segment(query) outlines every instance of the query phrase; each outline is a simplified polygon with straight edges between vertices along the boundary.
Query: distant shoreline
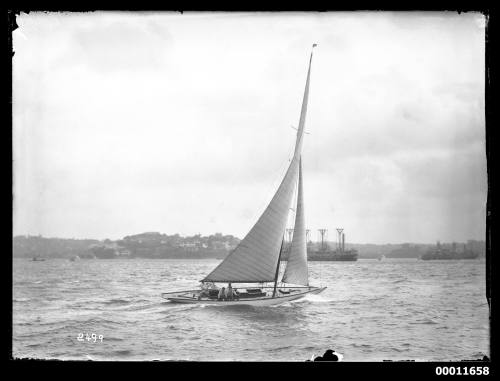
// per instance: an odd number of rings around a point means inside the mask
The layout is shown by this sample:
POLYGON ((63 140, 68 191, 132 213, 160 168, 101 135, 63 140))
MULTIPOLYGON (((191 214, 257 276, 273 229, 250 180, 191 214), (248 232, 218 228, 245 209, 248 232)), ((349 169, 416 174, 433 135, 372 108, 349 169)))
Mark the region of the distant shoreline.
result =
MULTIPOLYGON (((208 236, 198 235, 183 237, 178 234, 168 235, 155 232, 148 232, 124 237, 119 240, 111 240, 48 238, 40 236, 13 236, 13 258, 20 258, 83 258, 96 257, 100 259, 128 257, 133 258, 169 259, 223 259, 239 244, 240 239, 231 235, 225 235, 218 233, 208 236)), ((358 250, 358 259, 399 258, 419 258, 426 252, 435 248, 437 244, 415 244, 411 243, 393 244, 367 244, 345 243, 346 250, 358 250)), ((460 250, 468 250, 477 252, 480 258, 485 256, 485 241, 467 240, 467 242, 455 243, 440 243, 441 247, 446 248, 455 247, 460 250)), ((308 250, 314 251, 320 243, 308 242, 308 250)), ((329 241, 324 243, 328 247, 333 249, 337 246, 336 242, 329 241)), ((290 245, 286 241, 284 245, 290 245)))

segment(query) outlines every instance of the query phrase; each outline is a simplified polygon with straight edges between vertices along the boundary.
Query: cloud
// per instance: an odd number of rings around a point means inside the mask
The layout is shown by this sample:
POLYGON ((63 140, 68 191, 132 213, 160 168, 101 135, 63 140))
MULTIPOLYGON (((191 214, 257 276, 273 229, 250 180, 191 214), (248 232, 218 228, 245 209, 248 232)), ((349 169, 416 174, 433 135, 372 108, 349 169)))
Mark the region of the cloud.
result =
POLYGON ((171 37, 166 28, 160 28, 152 21, 141 23, 139 19, 134 23, 119 21, 77 28, 73 30, 70 42, 71 47, 75 52, 71 57, 75 63, 81 64, 85 63, 95 70, 112 74, 123 70, 127 71, 134 70, 159 70, 166 67, 168 59, 165 53, 172 41, 171 37))
POLYGON ((311 90, 303 152, 305 173, 306 212, 309 228, 344 226, 354 241, 427 241, 482 237, 484 230, 485 171, 484 136, 484 31, 479 14, 354 12, 339 13, 233 14, 117 13, 97 12, 88 14, 32 13, 19 17, 21 35, 14 33, 14 156, 15 232, 86 237, 115 237, 150 229, 187 234, 220 231, 243 236, 272 197, 291 155, 300 110, 311 43, 318 43, 312 67, 311 90))

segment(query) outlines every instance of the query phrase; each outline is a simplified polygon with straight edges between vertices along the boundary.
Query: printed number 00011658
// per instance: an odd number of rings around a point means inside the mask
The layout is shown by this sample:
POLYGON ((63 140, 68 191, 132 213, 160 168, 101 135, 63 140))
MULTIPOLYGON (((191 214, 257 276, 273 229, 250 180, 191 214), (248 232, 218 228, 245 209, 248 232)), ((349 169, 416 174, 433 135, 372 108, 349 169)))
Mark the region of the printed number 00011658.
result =
POLYGON ((459 366, 453 367, 443 367, 437 366, 435 372, 436 370, 436 375, 489 375, 489 367, 485 366, 485 367, 478 366, 474 367, 469 367, 465 366, 461 367, 459 366))

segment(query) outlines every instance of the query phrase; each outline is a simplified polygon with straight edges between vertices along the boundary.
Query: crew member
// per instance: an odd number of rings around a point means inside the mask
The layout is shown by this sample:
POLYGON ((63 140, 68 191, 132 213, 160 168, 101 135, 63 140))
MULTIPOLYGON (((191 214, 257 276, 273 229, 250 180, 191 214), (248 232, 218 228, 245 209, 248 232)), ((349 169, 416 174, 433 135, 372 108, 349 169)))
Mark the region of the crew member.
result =
POLYGON ((229 300, 233 300, 233 290, 231 284, 232 283, 229 283, 227 288, 226 291, 226 299, 229 300))
POLYGON ((223 287, 219 290, 218 299, 219 300, 224 300, 226 296, 225 293, 225 287, 223 287))

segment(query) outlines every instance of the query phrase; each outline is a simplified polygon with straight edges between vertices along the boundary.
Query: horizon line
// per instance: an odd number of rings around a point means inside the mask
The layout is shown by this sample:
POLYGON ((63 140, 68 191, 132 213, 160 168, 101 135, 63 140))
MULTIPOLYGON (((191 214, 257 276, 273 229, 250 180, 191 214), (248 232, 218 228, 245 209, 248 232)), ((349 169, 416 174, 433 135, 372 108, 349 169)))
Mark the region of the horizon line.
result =
MULTIPOLYGON (((231 236, 240 240, 242 239, 232 234, 226 234, 221 232, 217 232, 206 235, 199 233, 191 235, 183 235, 179 233, 168 234, 155 231, 146 231, 146 232, 130 234, 126 235, 121 238, 111 239, 113 238, 88 238, 90 237, 82 238, 69 237, 47 236, 39 234, 21 234, 13 235, 13 240, 17 237, 35 237, 49 239, 83 240, 92 240, 103 241, 107 240, 114 241, 122 240, 126 237, 150 233, 156 233, 169 236, 178 235, 183 238, 192 237, 199 235, 202 237, 207 237, 211 235, 220 234, 223 236, 231 236)), ((380 243, 366 242, 346 242, 346 244, 371 245, 400 245, 405 244, 436 245, 438 241, 440 244, 453 243, 466 243, 470 241, 486 242, 486 239, 468 238, 468 239, 459 241, 457 240, 447 241, 441 240, 437 240, 433 242, 419 242, 411 241, 389 242, 380 243)), ((335 240, 326 240, 326 242, 338 242, 335 240)), ((311 240, 308 242, 321 242, 317 241, 311 240)))

